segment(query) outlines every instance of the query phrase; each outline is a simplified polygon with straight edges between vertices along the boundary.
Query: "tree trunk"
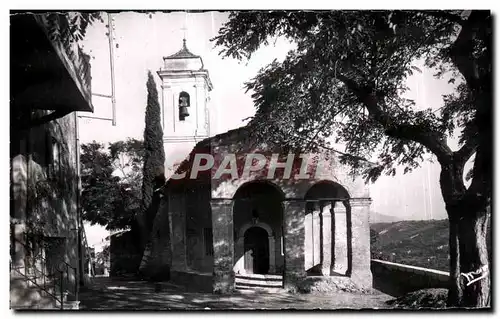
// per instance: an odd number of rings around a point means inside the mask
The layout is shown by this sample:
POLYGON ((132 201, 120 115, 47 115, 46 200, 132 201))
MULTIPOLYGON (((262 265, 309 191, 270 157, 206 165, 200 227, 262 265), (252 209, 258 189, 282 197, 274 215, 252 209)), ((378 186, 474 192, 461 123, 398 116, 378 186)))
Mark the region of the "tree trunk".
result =
POLYGON ((459 245, 459 231, 458 218, 454 218, 453 214, 449 214, 449 245, 450 267, 450 286, 448 294, 448 300, 447 302, 449 307, 458 307, 462 303, 463 293, 461 288, 460 277, 460 265, 459 260, 460 256, 459 245))
MULTIPOLYGON (((467 286, 468 280, 463 274, 479 271, 484 265, 489 267, 487 242, 489 198, 465 188, 463 181, 463 161, 452 161, 445 163, 441 163, 440 185, 449 219, 449 242, 450 264, 450 284, 448 298, 448 307, 488 307, 490 302, 490 282, 489 269, 486 277, 467 286)), ((479 174, 479 170, 474 178, 487 179, 479 174)), ((474 275, 475 279, 481 275, 474 275)))
POLYGON ((461 278, 463 293, 463 297, 459 306, 470 307, 486 307, 490 306, 490 271, 487 242, 488 222, 489 217, 486 211, 486 207, 476 212, 471 212, 459 221, 459 235, 460 267, 461 273, 467 273, 476 271, 480 269, 484 266, 488 266, 485 277, 467 286, 465 278, 461 278))
MULTIPOLYGON (((487 242, 488 234, 488 225, 489 215, 487 211, 486 205, 483 201, 477 205, 479 201, 473 200, 476 204, 472 205, 469 199, 463 198, 454 210, 448 211, 450 223, 450 236, 449 241, 450 263, 450 276, 451 284, 448 297, 448 306, 455 307, 490 307, 490 273, 489 258, 487 242), (467 286, 468 281, 463 274, 474 272, 480 269, 484 265, 488 266, 487 276, 467 286)), ((475 278, 479 277, 481 275, 476 275, 475 278)))

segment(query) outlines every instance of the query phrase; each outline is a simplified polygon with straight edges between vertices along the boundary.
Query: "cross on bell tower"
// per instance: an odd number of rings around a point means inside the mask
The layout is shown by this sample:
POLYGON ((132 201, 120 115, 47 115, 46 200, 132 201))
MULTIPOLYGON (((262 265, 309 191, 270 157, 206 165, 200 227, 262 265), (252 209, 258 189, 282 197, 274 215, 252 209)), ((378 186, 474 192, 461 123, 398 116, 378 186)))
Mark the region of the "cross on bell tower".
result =
POLYGON ((186 37, 187 27, 185 26, 180 29, 183 31, 183 41, 185 45, 186 42, 186 37))
POLYGON ((188 13, 189 12, 185 11, 185 19, 183 27, 182 26, 181 31, 183 31, 183 47, 186 47, 186 36, 188 28, 187 26, 188 24, 188 13))

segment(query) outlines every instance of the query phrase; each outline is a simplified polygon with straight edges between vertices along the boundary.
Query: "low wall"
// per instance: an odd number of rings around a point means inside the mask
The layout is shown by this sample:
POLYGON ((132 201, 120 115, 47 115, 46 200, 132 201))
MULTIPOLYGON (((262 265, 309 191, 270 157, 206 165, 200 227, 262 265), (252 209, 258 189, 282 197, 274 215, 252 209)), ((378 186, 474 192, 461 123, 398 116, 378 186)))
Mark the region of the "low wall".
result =
POLYGON ((374 259, 371 259, 371 269, 373 277, 373 288, 392 296, 397 297, 416 290, 430 288, 449 288, 449 273, 442 271, 407 265, 374 259))

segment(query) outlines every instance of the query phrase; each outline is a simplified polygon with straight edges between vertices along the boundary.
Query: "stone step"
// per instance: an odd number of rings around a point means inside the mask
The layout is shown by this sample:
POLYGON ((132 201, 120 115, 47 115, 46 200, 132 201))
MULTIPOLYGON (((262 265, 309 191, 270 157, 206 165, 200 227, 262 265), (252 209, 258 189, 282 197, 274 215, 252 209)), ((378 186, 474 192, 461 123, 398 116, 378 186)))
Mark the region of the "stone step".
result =
POLYGON ((249 291, 255 290, 259 291, 276 292, 281 291, 283 286, 283 280, 282 276, 278 275, 247 274, 239 274, 235 276, 235 288, 240 290, 249 291))
POLYGON ((240 293, 249 294, 260 292, 275 293, 283 292, 286 291, 282 288, 278 287, 252 287, 244 285, 236 285, 235 287, 240 293))
POLYGON ((275 280, 282 280, 283 278, 283 276, 282 275, 264 274, 236 274, 235 277, 238 278, 249 278, 256 279, 275 280))
POLYGON ((238 284, 243 285, 253 286, 260 287, 282 287, 283 283, 283 281, 282 280, 276 281, 277 280, 272 281, 249 279, 236 278, 235 280, 235 284, 238 285, 238 284))

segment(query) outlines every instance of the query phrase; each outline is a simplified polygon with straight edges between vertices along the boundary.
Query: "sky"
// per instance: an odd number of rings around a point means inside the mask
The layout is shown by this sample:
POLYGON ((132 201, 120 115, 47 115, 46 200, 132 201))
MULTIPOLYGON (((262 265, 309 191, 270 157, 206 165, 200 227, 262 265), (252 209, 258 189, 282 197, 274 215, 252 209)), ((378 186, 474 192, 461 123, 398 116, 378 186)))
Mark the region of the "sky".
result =
MULTIPOLYGON (((144 115, 146 103, 146 82, 148 69, 154 74, 162 65, 162 57, 170 55, 181 49, 183 36, 187 39, 187 45, 190 51, 202 57, 205 67, 209 72, 214 88, 211 94, 211 129, 212 135, 245 125, 244 119, 255 114, 255 110, 250 94, 245 92, 244 83, 256 75, 260 68, 264 67, 275 59, 282 60, 293 45, 284 39, 278 39, 266 47, 261 48, 249 61, 241 62, 230 58, 222 59, 210 39, 217 35, 218 30, 227 19, 228 14, 221 12, 191 13, 178 12, 166 14, 158 12, 152 15, 130 12, 113 14, 115 41, 117 45, 114 50, 116 101, 116 126, 112 126, 110 121, 80 118, 80 142, 85 143, 95 140, 102 143, 126 139, 130 137, 142 139, 144 128, 144 115)), ((371 211, 408 220, 437 219, 447 218, 439 186, 439 165, 435 163, 425 162, 422 167, 406 175, 399 174, 395 177, 382 176, 375 184, 370 185, 370 193, 373 201, 371 211)), ((92 89, 94 93, 111 94, 111 85, 109 47, 106 31, 107 18, 104 14, 105 24, 98 23, 89 28, 83 44, 84 51, 91 55, 92 75, 92 89)), ((438 80, 433 77, 432 71, 421 67, 422 73, 417 72, 407 81, 411 90, 407 95, 416 100, 418 108, 429 108, 437 109, 442 106, 442 95, 450 92, 451 87, 446 80, 438 80)), ((110 99, 94 96, 92 101, 95 109, 94 114, 81 114, 79 115, 110 118, 112 113, 110 99)), ((101 238, 107 234, 99 227, 87 227, 87 236, 91 245, 102 245, 101 238)), ((456 141, 451 141, 452 148, 456 150, 456 141)), ((155 80, 159 85, 159 76, 155 80)))

